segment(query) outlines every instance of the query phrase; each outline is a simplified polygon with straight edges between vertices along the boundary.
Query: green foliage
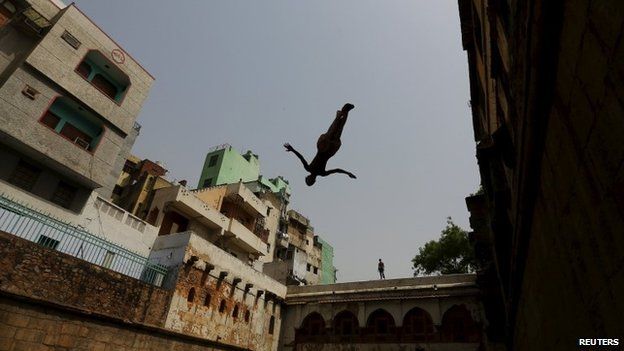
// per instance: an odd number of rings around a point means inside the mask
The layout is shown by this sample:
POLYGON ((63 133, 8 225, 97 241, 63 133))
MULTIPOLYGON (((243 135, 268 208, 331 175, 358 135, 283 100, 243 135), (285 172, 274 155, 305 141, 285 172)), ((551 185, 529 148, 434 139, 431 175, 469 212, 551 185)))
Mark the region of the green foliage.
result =
POLYGON ((442 230, 440 239, 438 241, 432 240, 419 249, 419 253, 412 259, 413 267, 415 276, 425 274, 445 274, 466 273, 473 272, 475 268, 474 253, 469 241, 467 232, 452 222, 452 218, 448 216, 446 228, 442 230))

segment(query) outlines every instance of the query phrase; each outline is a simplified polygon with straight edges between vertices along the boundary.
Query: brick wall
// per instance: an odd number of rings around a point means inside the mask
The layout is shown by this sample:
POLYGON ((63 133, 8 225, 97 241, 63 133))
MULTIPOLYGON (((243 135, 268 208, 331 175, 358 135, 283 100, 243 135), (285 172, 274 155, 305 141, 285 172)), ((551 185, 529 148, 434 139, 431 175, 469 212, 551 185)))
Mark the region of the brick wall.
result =
POLYGON ((0 232, 0 351, 36 350, 244 350, 240 348, 163 329, 169 308, 172 292, 88 263, 78 259, 8 234, 0 232))

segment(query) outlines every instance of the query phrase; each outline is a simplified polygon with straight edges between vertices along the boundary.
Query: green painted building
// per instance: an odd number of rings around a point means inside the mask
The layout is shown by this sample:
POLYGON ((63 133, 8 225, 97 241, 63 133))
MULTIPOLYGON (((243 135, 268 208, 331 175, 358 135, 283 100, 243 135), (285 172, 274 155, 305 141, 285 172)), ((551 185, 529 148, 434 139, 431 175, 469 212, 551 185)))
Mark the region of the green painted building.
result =
POLYGON ((333 251, 333 247, 328 243, 322 239, 318 235, 314 237, 315 245, 321 246, 321 265, 320 269, 321 273, 320 277, 319 284, 332 284, 336 282, 336 269, 333 264, 333 260, 334 256, 333 251))
POLYGON ((260 165, 258 156, 250 151, 241 154, 229 144, 224 144, 212 148, 207 154, 198 184, 197 188, 202 188, 219 185, 236 183, 240 181, 247 182, 258 180, 260 175, 260 165))

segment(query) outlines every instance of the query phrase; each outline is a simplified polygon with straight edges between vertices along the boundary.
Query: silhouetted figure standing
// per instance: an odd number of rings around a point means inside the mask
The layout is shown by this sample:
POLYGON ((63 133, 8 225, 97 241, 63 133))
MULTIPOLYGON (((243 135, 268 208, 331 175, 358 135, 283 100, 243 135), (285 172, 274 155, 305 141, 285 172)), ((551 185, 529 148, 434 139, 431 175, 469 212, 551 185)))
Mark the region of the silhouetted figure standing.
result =
POLYGON ((326 133, 322 134, 317 141, 317 153, 313 160, 308 164, 304 157, 288 143, 284 144, 287 152, 293 152, 300 160, 305 168, 310 174, 305 179, 307 185, 310 186, 314 184, 317 176, 327 176, 336 173, 343 173, 354 179, 357 177, 353 174, 340 168, 330 170, 326 170, 326 166, 329 159, 336 154, 341 145, 341 135, 345 124, 347 120, 349 111, 353 109, 354 105, 347 103, 336 113, 336 117, 326 133))
POLYGON ((380 279, 385 279, 385 273, 384 275, 385 267, 385 266, 381 259, 379 259, 378 268, 378 270, 380 275, 380 279))

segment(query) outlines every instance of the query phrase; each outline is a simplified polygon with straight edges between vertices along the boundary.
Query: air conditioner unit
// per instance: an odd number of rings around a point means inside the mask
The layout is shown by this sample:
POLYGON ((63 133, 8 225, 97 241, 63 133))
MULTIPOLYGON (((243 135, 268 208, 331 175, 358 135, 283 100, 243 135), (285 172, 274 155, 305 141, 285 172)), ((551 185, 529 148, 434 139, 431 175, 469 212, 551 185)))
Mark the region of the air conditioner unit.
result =
POLYGON ((86 141, 78 137, 74 140, 74 143, 82 147, 86 150, 90 149, 89 148, 89 143, 86 141))

